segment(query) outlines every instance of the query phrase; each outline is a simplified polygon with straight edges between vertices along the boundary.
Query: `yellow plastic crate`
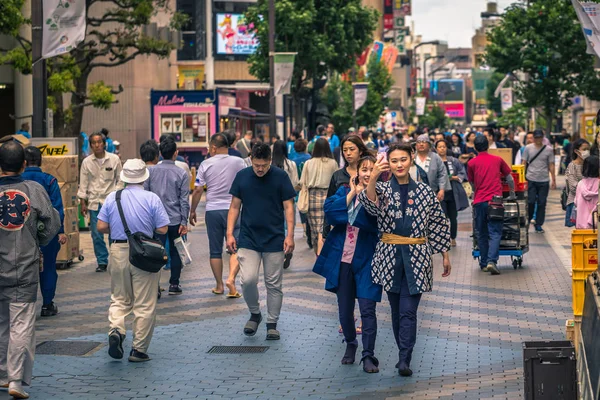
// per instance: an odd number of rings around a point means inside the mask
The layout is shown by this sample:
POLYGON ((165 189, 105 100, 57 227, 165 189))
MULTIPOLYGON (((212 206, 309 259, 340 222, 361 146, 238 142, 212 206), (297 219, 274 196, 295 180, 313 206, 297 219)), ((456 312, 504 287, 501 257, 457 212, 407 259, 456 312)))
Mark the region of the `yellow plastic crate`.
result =
POLYGON ((521 183, 526 182, 525 173, 525 166, 523 165, 512 165, 512 172, 513 172, 519 175, 519 182, 516 183, 521 183))
POLYGON ((581 278, 577 279, 573 276, 572 285, 572 302, 573 312, 575 316, 582 316, 584 303, 585 293, 585 284, 587 276, 592 272, 585 272, 587 273, 582 272, 582 274, 587 274, 585 278, 581 279, 581 278))
POLYGON ((597 249, 598 234, 596 230, 572 230, 572 270, 591 271, 595 271, 598 267, 598 247, 597 249))

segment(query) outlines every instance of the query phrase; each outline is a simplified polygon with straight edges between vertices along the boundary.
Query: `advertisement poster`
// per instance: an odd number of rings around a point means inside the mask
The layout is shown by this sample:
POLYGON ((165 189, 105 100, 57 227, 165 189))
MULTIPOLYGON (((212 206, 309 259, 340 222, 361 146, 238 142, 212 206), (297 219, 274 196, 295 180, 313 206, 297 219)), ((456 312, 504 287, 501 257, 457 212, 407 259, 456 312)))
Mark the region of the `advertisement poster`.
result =
POLYGON ((512 88, 502 88, 501 91, 501 107, 502 111, 505 111, 509 109, 513 106, 513 103, 512 88))
POLYGON ((164 116, 161 120, 161 133, 172 133, 173 131, 173 119, 171 118, 164 118, 164 116))
POLYGON ((255 36, 254 31, 254 25, 246 22, 243 14, 222 14, 220 13, 216 15, 216 40, 217 38, 216 54, 225 55, 249 55, 255 53, 258 47, 258 40, 255 36))
POLYGON ((204 79, 204 65, 178 65, 178 88, 188 90, 199 90, 202 88, 204 79))
POLYGON ((426 98, 424 97, 417 97, 416 99, 415 97, 416 105, 416 114, 417 116, 421 116, 424 115, 425 110, 426 98))
POLYGON ((353 83, 354 97, 354 109, 357 110, 361 107, 363 106, 366 101, 368 92, 368 83, 353 83))
POLYGON ((43 58, 48 58, 67 53, 74 49, 80 43, 85 39, 86 23, 86 0, 45 0, 42 2, 43 8, 42 47, 41 54, 43 58))
POLYGON ((296 53, 274 53, 274 68, 275 78, 274 87, 276 95, 289 95, 291 92, 291 86, 294 67, 294 61, 296 53))

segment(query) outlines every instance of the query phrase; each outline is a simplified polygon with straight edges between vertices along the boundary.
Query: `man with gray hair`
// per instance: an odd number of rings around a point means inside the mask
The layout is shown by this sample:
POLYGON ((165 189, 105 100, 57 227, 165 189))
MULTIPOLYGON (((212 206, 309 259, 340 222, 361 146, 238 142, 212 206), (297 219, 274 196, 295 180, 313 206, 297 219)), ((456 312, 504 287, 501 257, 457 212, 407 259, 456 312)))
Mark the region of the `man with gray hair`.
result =
POLYGON ((25 167, 25 153, 23 147, 15 141, 9 141, 0 148, 0 249, 0 387, 8 387, 10 396, 20 399, 30 398, 22 386, 31 384, 36 341, 35 336, 35 314, 40 270, 42 265, 40 246, 48 245, 57 234, 61 226, 61 221, 58 211, 54 209, 46 190, 37 182, 25 181, 21 175, 25 167))

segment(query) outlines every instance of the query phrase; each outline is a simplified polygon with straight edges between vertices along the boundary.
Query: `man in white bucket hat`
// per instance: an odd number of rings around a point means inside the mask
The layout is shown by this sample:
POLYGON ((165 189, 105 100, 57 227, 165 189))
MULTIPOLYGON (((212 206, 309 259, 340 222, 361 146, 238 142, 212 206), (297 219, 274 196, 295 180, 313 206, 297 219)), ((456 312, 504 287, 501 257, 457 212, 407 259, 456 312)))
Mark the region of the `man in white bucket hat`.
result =
MULTIPOLYGON (((129 261, 129 245, 116 203, 116 192, 112 192, 107 198, 98 217, 98 230, 103 233, 110 233, 111 239, 110 255, 108 267, 111 278, 111 302, 109 310, 109 354, 112 358, 119 359, 123 357, 123 343, 126 331, 125 319, 132 311, 135 317, 133 324, 133 345, 128 359, 132 362, 150 361, 147 352, 152 336, 155 323, 157 299, 156 291, 160 278, 160 273, 147 272, 133 266, 129 261)), ((166 234, 169 223, 169 218, 160 198, 156 194, 144 190, 143 185, 150 175, 142 159, 130 159, 124 165, 119 178, 126 186, 121 195, 121 204, 125 220, 131 232, 142 232, 151 237, 156 233, 166 234)))

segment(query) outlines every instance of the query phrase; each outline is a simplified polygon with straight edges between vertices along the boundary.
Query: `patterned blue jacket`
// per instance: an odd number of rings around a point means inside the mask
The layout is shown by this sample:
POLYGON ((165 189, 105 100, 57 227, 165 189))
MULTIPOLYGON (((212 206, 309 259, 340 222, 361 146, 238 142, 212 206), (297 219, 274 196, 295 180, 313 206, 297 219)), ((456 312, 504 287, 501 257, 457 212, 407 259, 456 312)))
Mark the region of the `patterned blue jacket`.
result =
POLYGON ((377 221, 379 233, 395 233, 397 220, 401 222, 404 236, 416 238, 423 237, 427 238, 427 243, 420 245, 391 245, 378 241, 372 263, 372 276, 373 282, 382 286, 384 290, 388 291, 392 288, 397 256, 403 258, 410 294, 414 295, 432 290, 433 275, 432 254, 448 251, 451 243, 449 223, 433 190, 427 185, 410 179, 409 184, 407 205, 403 215, 399 192, 393 192, 391 181, 383 182, 377 182, 377 189, 378 203, 369 201, 365 190, 358 195, 359 200, 369 214, 377 217, 377 221))

